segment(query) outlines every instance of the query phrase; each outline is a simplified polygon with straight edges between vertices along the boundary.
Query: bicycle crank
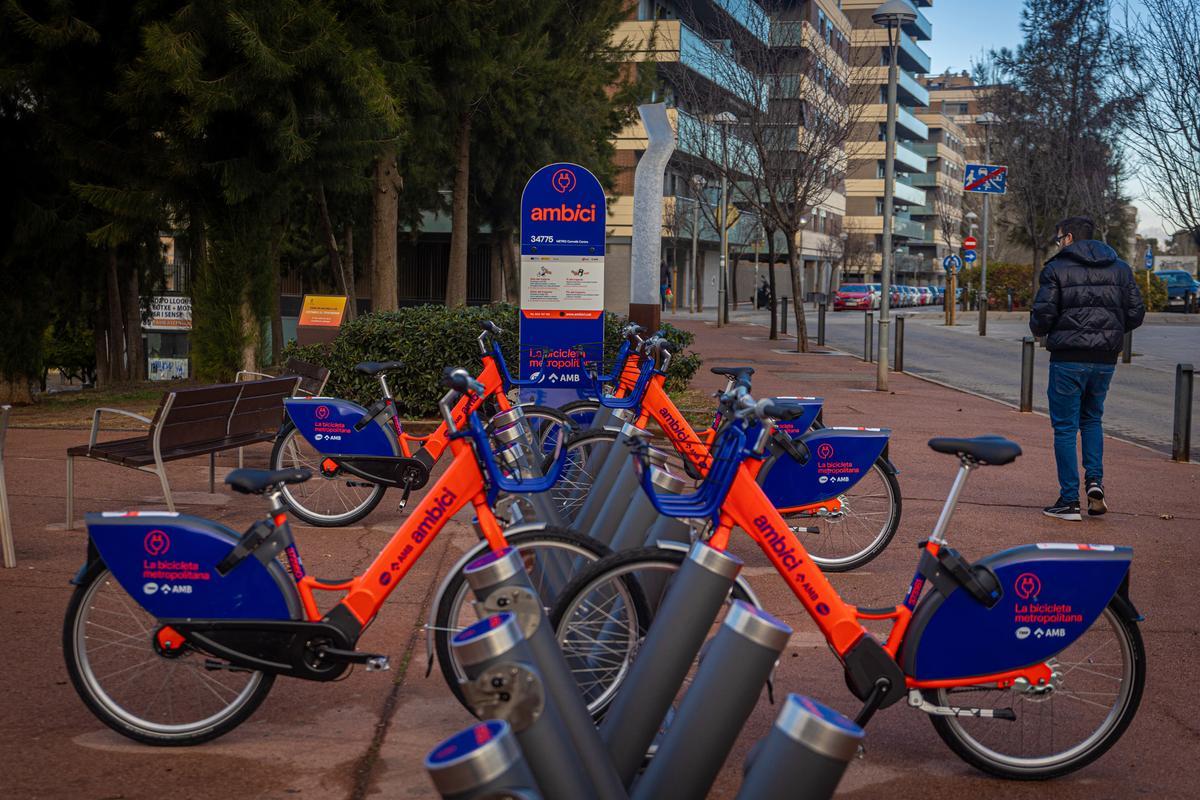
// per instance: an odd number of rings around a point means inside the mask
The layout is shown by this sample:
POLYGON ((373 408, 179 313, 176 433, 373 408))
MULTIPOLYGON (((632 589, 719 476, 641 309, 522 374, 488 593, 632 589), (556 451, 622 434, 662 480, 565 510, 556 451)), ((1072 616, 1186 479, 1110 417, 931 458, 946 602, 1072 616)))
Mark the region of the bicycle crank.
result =
POLYGON ((908 696, 908 704, 912 707, 924 712, 932 716, 947 716, 985 718, 1015 721, 1016 715, 1012 708, 991 709, 971 707, 949 706, 936 705, 927 701, 919 689, 910 689, 908 696))

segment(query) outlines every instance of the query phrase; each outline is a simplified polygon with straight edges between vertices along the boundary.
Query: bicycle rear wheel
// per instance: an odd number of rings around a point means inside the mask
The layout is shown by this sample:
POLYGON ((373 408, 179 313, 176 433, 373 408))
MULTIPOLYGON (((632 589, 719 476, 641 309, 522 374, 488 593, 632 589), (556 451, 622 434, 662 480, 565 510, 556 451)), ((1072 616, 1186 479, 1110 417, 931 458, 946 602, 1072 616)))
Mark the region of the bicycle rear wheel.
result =
POLYGON ((982 771, 1010 779, 1037 780, 1053 778, 1078 770, 1103 754, 1119 739, 1137 712, 1145 682, 1145 653, 1141 636, 1128 605, 1116 596, 1092 626, 1078 639, 1050 661, 1054 675, 1048 687, 1015 687, 1004 690, 983 688, 941 689, 925 694, 935 705, 1014 709, 1016 721, 963 717, 931 716, 931 721, 938 734, 959 757, 982 771))
POLYGON ((600 454, 607 454, 618 435, 617 431, 605 430, 588 430, 572 436, 565 442, 564 467, 560 478, 548 492, 565 525, 570 525, 581 510, 603 461, 600 454))
POLYGON ((130 597, 105 567, 74 591, 64 621, 63 648, 68 674, 82 701, 102 722, 126 737, 151 745, 191 745, 211 740, 237 727, 257 709, 273 685, 274 675, 238 668, 184 645, 177 651, 163 653, 154 643, 159 622, 130 597))
POLYGON ((281 489, 285 504, 298 518, 311 525, 322 527, 339 527, 353 524, 369 515, 382 499, 387 487, 342 471, 335 460, 324 457, 289 421, 281 427, 272 450, 270 463, 273 470, 303 468, 312 471, 312 477, 304 483, 284 485, 281 489))

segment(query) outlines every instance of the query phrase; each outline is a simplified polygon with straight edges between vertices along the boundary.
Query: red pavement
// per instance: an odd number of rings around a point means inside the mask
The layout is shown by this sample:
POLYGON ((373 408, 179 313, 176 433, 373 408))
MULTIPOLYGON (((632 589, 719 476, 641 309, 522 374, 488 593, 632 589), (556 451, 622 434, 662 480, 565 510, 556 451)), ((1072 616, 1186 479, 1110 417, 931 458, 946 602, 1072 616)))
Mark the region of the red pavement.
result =
MULTIPOLYGON (((986 778, 953 757, 920 713, 900 705, 880 713, 869 727, 866 757, 851 764, 838 796, 850 798, 889 798, 902 795, 1026 798, 1180 798, 1200 796, 1200 726, 1189 714, 1194 705, 1190 678, 1200 655, 1200 604, 1193 583, 1200 552, 1200 466, 1173 464, 1157 453, 1109 439, 1106 443, 1106 481, 1112 512, 1074 525, 1046 519, 1038 511, 1056 492, 1048 420, 907 376, 892 375, 892 393, 874 393, 874 367, 845 356, 775 352, 791 343, 766 341, 762 327, 734 325, 721 330, 686 321, 706 362, 754 363, 756 394, 821 394, 829 424, 889 425, 904 498, 903 526, 888 551, 862 572, 834 577, 835 586, 855 603, 894 603, 912 575, 917 542, 930 531, 953 475, 954 460, 929 452, 924 442, 933 435, 999 433, 1020 441, 1026 454, 1014 465, 974 473, 952 524, 950 540, 969 557, 1035 540, 1134 544, 1132 598, 1144 615, 1149 674, 1140 713, 1120 743, 1093 766, 1050 784, 1017 784, 986 778)), ((238 730, 212 743, 184 750, 139 746, 107 730, 86 711, 68 683, 60 646, 62 615, 71 590, 66 581, 83 560, 84 533, 62 530, 66 447, 85 440, 86 431, 11 430, 6 467, 16 534, 18 569, 0 571, 0 599, 7 645, 3 673, 9 688, 0 707, 0 796, 19 798, 150 798, 433 797, 420 760, 433 742, 470 722, 436 673, 426 679, 423 625, 433 587, 474 536, 460 518, 427 552, 362 640, 364 648, 391 655, 391 673, 355 672, 340 682, 325 684, 280 680, 258 712, 238 730)), ((752 583, 767 606, 797 630, 777 673, 777 690, 808 692, 850 713, 856 709, 836 663, 798 604, 759 555, 734 538, 752 583)), ((361 526, 340 530, 300 529, 297 538, 314 574, 344 575, 366 565, 399 521, 392 496, 361 526)), ((77 461, 77 511, 155 506, 156 478, 101 464, 77 461)), ((207 496, 207 464, 200 459, 168 465, 174 487, 186 493, 182 508, 242 528, 262 511, 259 500, 226 493, 207 496)), ((776 716, 764 694, 713 794, 732 797, 744 754, 776 716)), ((704 369, 694 386, 708 391, 722 383, 704 369)), ((265 460, 265 446, 252 455, 265 460)))

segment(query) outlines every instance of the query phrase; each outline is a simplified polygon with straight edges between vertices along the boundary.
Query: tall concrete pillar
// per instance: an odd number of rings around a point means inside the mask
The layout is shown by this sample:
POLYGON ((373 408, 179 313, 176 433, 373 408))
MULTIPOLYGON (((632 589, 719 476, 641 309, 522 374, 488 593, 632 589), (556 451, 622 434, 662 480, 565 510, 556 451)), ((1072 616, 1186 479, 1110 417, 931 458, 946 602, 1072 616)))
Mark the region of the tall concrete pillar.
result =
POLYGON ((657 330, 660 323, 660 274, 664 176, 667 164, 676 146, 676 138, 667 116, 665 103, 640 105, 639 111, 648 139, 648 145, 635 170, 629 318, 651 331, 657 330))

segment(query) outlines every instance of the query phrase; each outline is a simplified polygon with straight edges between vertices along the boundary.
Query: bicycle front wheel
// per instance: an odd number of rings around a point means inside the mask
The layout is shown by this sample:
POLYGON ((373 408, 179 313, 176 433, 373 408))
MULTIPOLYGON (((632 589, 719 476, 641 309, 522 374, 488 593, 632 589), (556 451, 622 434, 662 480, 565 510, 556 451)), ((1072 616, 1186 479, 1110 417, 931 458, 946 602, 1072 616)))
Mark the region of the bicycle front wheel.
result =
POLYGON ((63 631, 63 648, 68 674, 82 701, 101 721, 119 733, 137 741, 154 745, 191 745, 211 740, 237 727, 256 710, 272 687, 275 676, 236 667, 184 645, 178 652, 162 653, 154 643, 159 622, 131 598, 106 568, 76 589, 68 606, 63 631))
POLYGON ((1052 779, 1079 769, 1102 755, 1120 738, 1138 710, 1145 679, 1145 654, 1142 640, 1128 604, 1116 597, 1083 635, 1049 662, 1054 676, 1047 687, 1016 686, 1004 690, 984 688, 941 689, 925 693, 937 705, 1013 709, 1016 721, 963 717, 931 716, 931 720, 939 735, 958 756, 976 768, 1004 778, 1030 780, 1052 779))
POLYGON ((560 478, 549 491, 550 497, 564 524, 570 525, 583 507, 599 470, 618 435, 617 431, 605 430, 588 430, 572 436, 565 443, 564 466, 560 478))
POLYGON ((313 476, 304 483, 283 485, 282 492, 285 504, 298 518, 311 525, 322 527, 339 527, 354 524, 369 515, 382 499, 387 487, 366 480, 343 471, 334 460, 324 457, 289 421, 281 427, 271 453, 271 470, 302 468, 310 470, 313 476))

